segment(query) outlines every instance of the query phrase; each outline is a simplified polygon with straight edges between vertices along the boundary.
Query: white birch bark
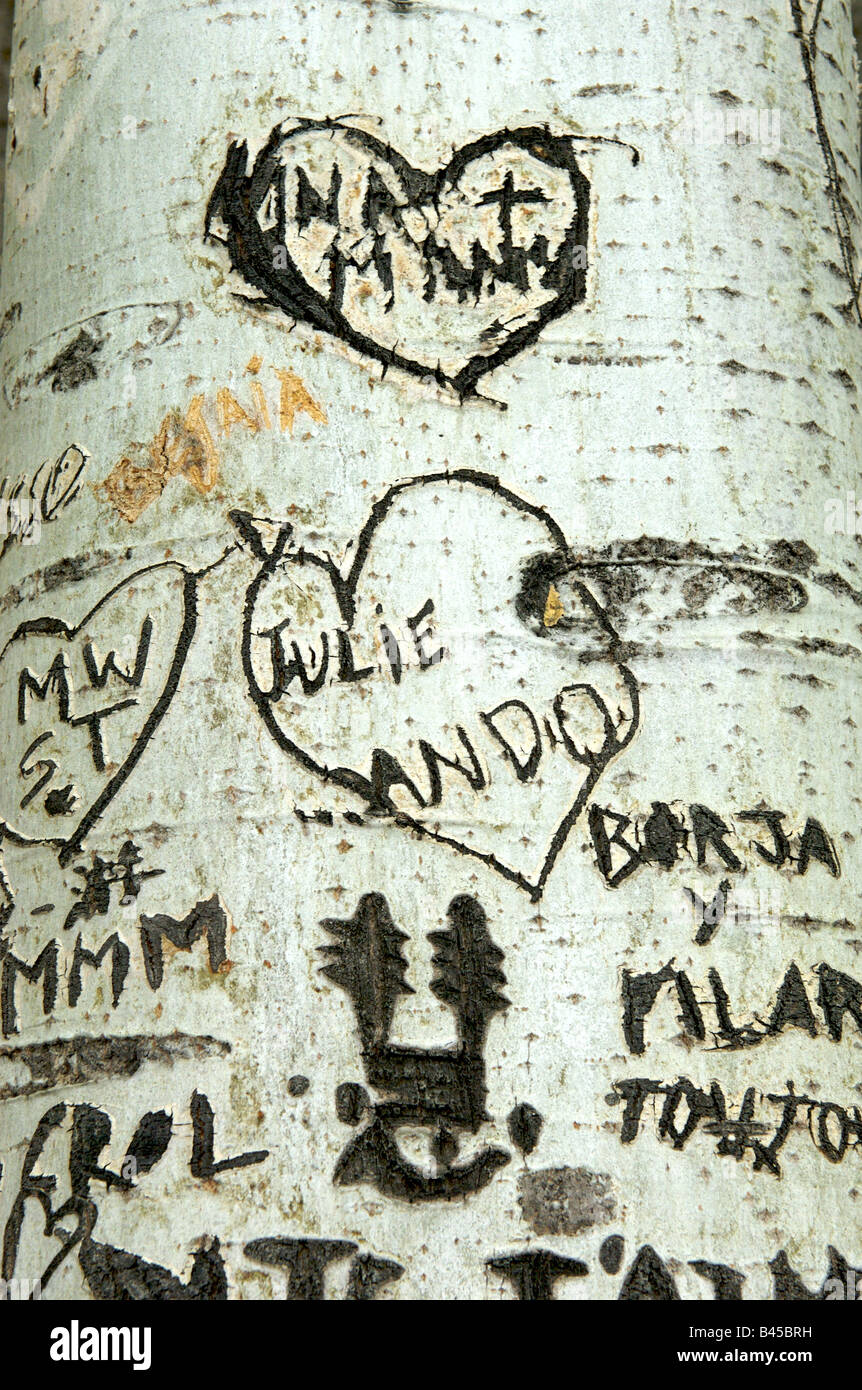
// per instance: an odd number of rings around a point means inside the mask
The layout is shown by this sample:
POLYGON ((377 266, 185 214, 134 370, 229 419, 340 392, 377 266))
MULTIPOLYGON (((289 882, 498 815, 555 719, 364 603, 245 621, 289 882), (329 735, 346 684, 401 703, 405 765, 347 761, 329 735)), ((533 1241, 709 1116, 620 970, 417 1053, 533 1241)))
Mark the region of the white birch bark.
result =
POLYGON ((133 1283, 152 1297, 617 1298, 791 1297, 861 1265, 858 695, 861 592, 855 493, 860 453, 859 157, 852 24, 847 0, 754 7, 571 3, 226 3, 21 0, 16 18, 2 278, 2 451, 9 526, 0 561, 3 852, 2 1276, 43 1282, 43 1297, 108 1297, 133 1283), (40 1215, 37 1177, 57 1178, 40 1215))

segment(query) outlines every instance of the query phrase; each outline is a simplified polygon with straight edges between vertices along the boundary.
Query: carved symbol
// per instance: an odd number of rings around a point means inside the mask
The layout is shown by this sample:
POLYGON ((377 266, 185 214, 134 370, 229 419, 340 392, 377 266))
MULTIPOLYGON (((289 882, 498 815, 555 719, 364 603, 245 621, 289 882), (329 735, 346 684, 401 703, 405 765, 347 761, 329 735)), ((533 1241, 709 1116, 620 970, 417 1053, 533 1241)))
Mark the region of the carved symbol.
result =
POLYGON ((587 587, 573 576, 574 560, 559 527, 545 510, 523 501, 492 476, 465 469, 397 483, 377 503, 343 564, 297 543, 290 528, 231 513, 242 543, 261 564, 246 596, 242 654, 249 691, 265 726, 279 747, 326 782, 365 803, 366 820, 389 821, 476 857, 537 899, 603 768, 632 740, 640 707, 635 679, 620 659, 618 637, 587 587), (548 592, 554 585, 562 611, 546 622, 548 592))
POLYGON ((581 1260, 571 1257, 559 1255, 549 1250, 539 1249, 490 1258, 485 1261, 486 1267, 503 1276, 512 1286, 519 1301, 552 1301, 555 1297, 555 1286, 559 1279, 582 1277, 588 1274, 588 1266, 581 1260))
POLYGON ((415 1201, 445 1199, 480 1191, 509 1160, 508 1152, 486 1146, 465 1163, 454 1163, 459 1151, 458 1130, 475 1134, 487 1119, 484 1048, 489 1021, 510 1002, 501 994, 503 952, 492 942, 483 909, 474 898, 464 895, 453 900, 448 909, 449 928, 428 934, 435 948, 432 993, 454 1011, 459 1042, 453 1047, 423 1049, 390 1043, 389 1034, 399 993, 413 993, 405 978, 406 964, 400 944, 408 938, 394 925, 384 896, 372 893, 362 898, 353 919, 322 923, 336 943, 318 948, 331 959, 320 971, 349 994, 359 1028, 363 1063, 370 1085, 386 1099, 371 1107, 362 1088, 347 1083, 338 1088, 335 1107, 343 1122, 356 1125, 369 1108, 373 1120, 343 1151, 333 1176, 336 1184, 370 1183, 385 1195, 415 1201), (431 1149, 440 1171, 432 1177, 404 1158, 393 1135, 401 1125, 428 1127, 434 1131, 431 1149))
POLYGON ((684 892, 700 916, 700 922, 695 938, 698 945, 708 944, 724 917, 726 912, 731 886, 729 879, 725 879, 720 882, 710 903, 705 902, 695 890, 683 885, 684 892))
POLYGON ((545 326, 585 300, 586 252, 591 187, 573 155, 572 138, 555 136, 540 126, 498 131, 464 146, 433 174, 417 168, 376 136, 341 122, 303 119, 275 127, 248 174, 248 145, 233 143, 206 212, 206 235, 225 244, 234 270, 260 292, 263 302, 336 337, 368 357, 455 390, 461 398, 476 394, 478 380, 534 342, 545 326))
POLYGON ((15 543, 31 544, 39 540, 42 526, 56 521, 60 513, 72 503, 81 491, 80 479, 90 457, 88 451, 74 443, 64 451, 52 466, 42 463, 31 476, 20 476, 15 482, 5 477, 0 482, 0 517, 4 525, 4 537, 0 545, 0 561, 15 543))
POLYGON ((400 1278, 404 1271, 402 1266, 393 1261, 378 1257, 369 1252, 359 1252, 354 1241, 283 1237, 267 1237, 248 1242, 243 1251, 248 1258, 267 1265, 285 1268, 288 1274, 286 1298, 290 1301, 316 1301, 325 1298, 325 1277, 328 1266, 352 1256, 345 1298, 349 1301, 372 1301, 381 1287, 400 1278))

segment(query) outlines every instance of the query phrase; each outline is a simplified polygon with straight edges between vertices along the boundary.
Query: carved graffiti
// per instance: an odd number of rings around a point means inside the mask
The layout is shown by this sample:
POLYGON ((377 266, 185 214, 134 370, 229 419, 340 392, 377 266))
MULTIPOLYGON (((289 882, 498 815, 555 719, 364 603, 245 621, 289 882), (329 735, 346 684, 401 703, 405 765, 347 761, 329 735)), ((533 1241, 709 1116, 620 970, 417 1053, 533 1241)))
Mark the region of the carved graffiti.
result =
POLYGON ((590 184, 574 156, 572 140, 537 126, 495 132, 465 145, 433 174, 414 166, 377 136, 342 121, 301 119, 276 126, 249 171, 247 144, 233 143, 207 208, 206 236, 224 242, 233 268, 267 303, 345 342, 365 356, 453 390, 461 398, 476 394, 479 379, 532 344, 546 325, 585 301, 590 184))
POLYGON ((357 798, 366 824, 388 820, 478 858, 537 900, 603 769, 633 738, 640 717, 637 683, 620 658, 617 635, 585 584, 569 578, 565 614, 548 604, 560 572, 570 572, 574 563, 561 530, 548 513, 516 496, 490 475, 462 469, 398 483, 379 500, 342 563, 293 541, 293 528, 232 513, 241 541, 261 563, 245 599, 243 662, 249 691, 262 721, 279 748, 330 785, 357 798), (344 717, 346 701, 363 703, 362 721, 344 717), (296 706, 313 732, 301 740, 296 731, 296 706), (313 594, 324 621, 303 618, 313 594), (443 827, 451 822, 471 827, 463 835, 443 827), (478 569, 482 582, 466 586, 478 569))
POLYGON ((457 1163, 459 1131, 475 1134, 487 1119, 483 1047, 490 1020, 509 1003, 501 991, 503 953, 492 941, 480 903, 466 895, 454 899, 447 910, 449 926, 428 936, 435 948, 432 992, 454 1012, 458 1041, 454 1048, 421 1049, 390 1043, 389 1032, 398 995, 413 992, 406 982, 406 964, 400 947, 406 937, 393 922, 385 898, 374 893, 362 899, 353 918, 322 923, 336 942, 320 948, 330 959, 321 972, 349 993, 362 1044, 362 1059, 368 1082, 384 1098, 372 1106, 363 1088, 351 1082, 340 1085, 336 1094, 336 1110, 343 1123, 353 1125, 371 1119, 341 1155, 333 1178, 338 1185, 369 1183, 386 1195, 413 1201, 444 1199, 479 1191, 509 1159, 507 1151, 486 1146, 466 1163, 457 1163), (432 1150, 439 1172, 431 1177, 404 1158, 397 1144, 396 1131, 405 1124, 433 1129, 432 1150))

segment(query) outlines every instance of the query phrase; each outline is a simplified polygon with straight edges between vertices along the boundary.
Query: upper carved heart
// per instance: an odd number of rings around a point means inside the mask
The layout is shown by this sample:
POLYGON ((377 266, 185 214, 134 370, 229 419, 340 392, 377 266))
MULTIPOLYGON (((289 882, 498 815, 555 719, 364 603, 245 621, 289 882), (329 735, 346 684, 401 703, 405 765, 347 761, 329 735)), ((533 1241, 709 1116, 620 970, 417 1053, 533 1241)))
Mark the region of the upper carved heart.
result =
POLYGON ((250 169, 247 143, 232 143, 206 212, 206 236, 226 244, 232 267, 271 304, 382 362, 454 390, 462 398, 476 393, 478 379, 532 344, 546 324, 585 300, 590 184, 573 155, 572 140, 536 127, 497 131, 465 145, 434 173, 419 169, 374 135, 339 121, 301 119, 275 127, 250 169))

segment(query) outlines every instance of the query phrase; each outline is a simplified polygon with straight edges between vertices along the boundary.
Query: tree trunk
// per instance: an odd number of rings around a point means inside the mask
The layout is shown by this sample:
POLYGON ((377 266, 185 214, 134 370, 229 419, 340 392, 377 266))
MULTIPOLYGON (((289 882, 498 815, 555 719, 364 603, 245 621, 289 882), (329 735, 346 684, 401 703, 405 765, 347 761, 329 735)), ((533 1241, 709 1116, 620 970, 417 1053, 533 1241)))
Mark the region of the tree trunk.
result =
POLYGON ((16 17, 2 284, 3 515, 0 650, 3 915, 0 973, 3 1278, 52 1298, 791 1298, 841 1287, 862 1258, 858 1224, 862 983, 857 936, 860 824, 856 779, 860 626, 860 192, 852 22, 846 0, 784 0, 772 7, 611 6, 561 0, 466 9, 413 0, 300 7, 21 0, 16 17))

